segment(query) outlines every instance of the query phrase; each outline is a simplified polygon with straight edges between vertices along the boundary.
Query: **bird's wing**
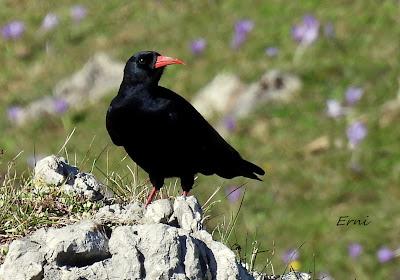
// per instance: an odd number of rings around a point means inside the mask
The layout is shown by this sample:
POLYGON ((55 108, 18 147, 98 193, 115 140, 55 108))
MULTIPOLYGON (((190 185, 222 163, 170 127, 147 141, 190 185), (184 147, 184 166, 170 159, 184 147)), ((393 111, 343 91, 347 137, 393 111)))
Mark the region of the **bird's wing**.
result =
POLYGON ((107 112, 106 119, 106 128, 108 132, 113 143, 118 146, 122 146, 123 144, 123 137, 120 135, 116 126, 118 125, 118 121, 114 121, 113 119, 111 109, 112 111, 112 107, 110 106, 107 112))
POLYGON ((160 87, 160 95, 170 100, 167 110, 170 116, 170 123, 169 125, 172 129, 172 131, 178 131, 179 134, 183 134, 185 139, 193 150, 197 151, 199 157, 206 161, 211 160, 215 162, 215 163, 229 161, 235 161, 241 159, 240 154, 219 135, 219 134, 204 118, 187 100, 170 90, 165 88, 160 87))

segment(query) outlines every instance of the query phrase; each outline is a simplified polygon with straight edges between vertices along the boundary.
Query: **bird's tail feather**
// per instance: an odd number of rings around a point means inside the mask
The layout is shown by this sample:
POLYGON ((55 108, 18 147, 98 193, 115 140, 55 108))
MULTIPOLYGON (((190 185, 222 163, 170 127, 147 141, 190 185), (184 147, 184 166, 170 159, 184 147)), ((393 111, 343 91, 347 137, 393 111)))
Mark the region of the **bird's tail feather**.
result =
POLYGON ((244 160, 242 160, 241 169, 242 176, 262 181, 257 175, 264 175, 265 173, 265 171, 263 169, 256 165, 248 161, 244 160))

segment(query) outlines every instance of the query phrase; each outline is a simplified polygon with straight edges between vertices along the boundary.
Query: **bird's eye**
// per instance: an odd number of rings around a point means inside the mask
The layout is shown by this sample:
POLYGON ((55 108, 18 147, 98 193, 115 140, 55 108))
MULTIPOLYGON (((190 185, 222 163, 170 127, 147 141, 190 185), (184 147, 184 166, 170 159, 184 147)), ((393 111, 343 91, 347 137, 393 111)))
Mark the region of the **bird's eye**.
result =
POLYGON ((139 64, 145 64, 145 62, 144 58, 141 58, 138 60, 139 64))

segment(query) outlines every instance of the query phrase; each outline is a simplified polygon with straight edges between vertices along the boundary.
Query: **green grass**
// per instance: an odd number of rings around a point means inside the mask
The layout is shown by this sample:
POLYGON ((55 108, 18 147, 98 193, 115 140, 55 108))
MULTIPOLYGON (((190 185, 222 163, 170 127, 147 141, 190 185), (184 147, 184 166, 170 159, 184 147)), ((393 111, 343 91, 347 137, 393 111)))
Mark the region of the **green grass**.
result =
MULTIPOLYGON (((88 9, 88 16, 80 25, 72 24, 68 18, 69 9, 75 2, 65 0, 54 2, 4 1, 0 5, 0 24, 18 17, 27 23, 27 32, 20 41, 0 41, 0 62, 2 66, 0 78, 0 147, 6 152, 0 158, 2 179, 7 170, 7 163, 23 149, 22 158, 31 155, 56 153, 69 133, 76 127, 77 131, 68 146, 69 151, 82 159, 89 149, 91 140, 95 137, 89 156, 91 160, 102 154, 96 164, 100 170, 107 170, 107 154, 101 152, 110 141, 104 126, 105 111, 115 91, 99 103, 79 112, 69 112, 60 118, 50 117, 21 128, 13 128, 4 117, 6 108, 11 104, 24 104, 50 93, 56 82, 76 71, 97 51, 105 51, 116 59, 125 60, 137 50, 154 49, 164 54, 179 57, 187 63, 186 67, 170 67, 163 77, 162 84, 189 98, 218 73, 225 71, 237 73, 245 82, 255 81, 267 69, 278 68, 295 73, 302 79, 303 88, 297 99, 288 104, 272 104, 259 108, 247 119, 240 122, 238 131, 227 139, 248 159, 270 168, 262 183, 240 179, 230 180, 200 176, 194 191, 203 201, 218 187, 246 183, 247 192, 235 228, 228 243, 245 244, 246 236, 256 237, 263 249, 271 249, 274 241, 275 255, 273 262, 277 273, 285 268, 279 257, 284 250, 304 244, 301 249, 302 270, 315 266, 317 271, 327 271, 337 279, 390 279, 397 270, 398 260, 385 264, 378 264, 375 251, 382 245, 397 248, 400 222, 398 198, 400 194, 399 185, 400 131, 395 123, 385 128, 379 127, 380 105, 396 97, 400 64, 398 40, 400 36, 399 13, 400 7, 396 1, 209 1, 81 1, 88 9), (347 120, 332 121, 324 115, 326 98, 342 98, 345 90, 350 85, 363 86, 365 94, 357 106, 355 115, 365 120, 369 130, 367 138, 361 145, 357 155, 364 172, 358 176, 348 168, 352 153, 346 148, 345 132, 347 120), (322 36, 305 52, 298 63, 292 63, 296 45, 290 35, 292 25, 300 21, 305 13, 313 13, 322 23, 333 22, 337 37, 329 39, 322 36), (234 22, 243 18, 254 19, 255 27, 241 50, 234 51, 229 48, 234 22), (304 146, 321 135, 328 135, 330 139, 343 141, 343 147, 332 147, 317 155, 304 154, 304 146), (52 10, 61 16, 61 25, 47 36, 38 36, 36 32, 44 15, 52 10), (344 216, 369 217, 371 224, 366 227, 336 227, 337 218, 344 216), (207 40, 207 49, 202 57, 193 57, 188 49, 189 41, 202 36, 207 40), (348 258, 347 247, 350 242, 360 242, 364 247, 364 253, 355 261, 348 258), (272 59, 264 56, 264 48, 270 45, 278 46, 280 51, 278 57, 272 59), (251 129, 258 120, 266 123, 265 136, 258 135, 251 129), (51 45, 51 52, 45 52, 46 41, 51 45)), ((124 155, 122 150, 111 145, 107 149, 109 156, 108 169, 129 176, 128 164, 134 166, 129 160, 119 161, 124 155)), ((214 218, 209 221, 210 228, 219 223, 222 216, 236 211, 238 205, 229 203, 222 192, 216 196, 223 201, 213 209, 214 218)), ((260 253, 256 266, 264 267, 267 257, 260 253)), ((28 168, 21 159, 16 167, 19 174, 28 168)), ((102 181, 107 179, 96 168, 94 172, 102 181)), ((80 167, 85 170, 91 168, 89 160, 80 167)), ((145 174, 140 172, 141 181, 145 181, 145 174)))

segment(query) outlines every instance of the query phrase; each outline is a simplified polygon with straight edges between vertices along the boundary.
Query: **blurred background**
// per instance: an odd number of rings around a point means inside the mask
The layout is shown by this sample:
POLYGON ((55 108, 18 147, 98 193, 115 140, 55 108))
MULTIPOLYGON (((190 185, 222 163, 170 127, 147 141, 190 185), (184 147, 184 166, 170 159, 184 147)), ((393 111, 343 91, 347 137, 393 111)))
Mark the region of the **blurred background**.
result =
MULTIPOLYGON (((136 167, 123 150, 112 145, 105 128, 105 112, 119 85, 124 62, 138 50, 152 50, 184 60, 187 66, 168 67, 160 84, 174 90, 189 100, 215 99, 220 85, 227 92, 227 83, 232 82, 233 88, 251 95, 252 86, 259 87, 245 114, 236 114, 242 105, 240 97, 229 97, 235 106, 225 105, 206 116, 245 157, 268 171, 262 183, 243 179, 226 180, 215 176, 198 178, 193 192, 203 204, 217 188, 221 188, 214 198, 220 201, 214 205, 207 225, 210 229, 233 220, 234 226, 226 243, 248 262, 255 239, 259 248, 255 266, 257 270, 271 273, 270 260, 277 274, 289 267, 297 270, 313 272, 315 279, 400 279, 399 256, 400 204, 400 130, 398 125, 400 118, 400 2, 396 0, 376 1, 260 1, 165 1, 161 0, 135 1, 40 1, 14 0, 0 2, 0 134, 0 176, 6 172, 8 162, 23 150, 15 162, 17 173, 29 176, 36 161, 42 157, 59 151, 70 134, 74 132, 62 154, 78 160, 81 169, 92 172, 105 183, 110 170, 129 178, 130 171, 126 166, 136 167), (214 83, 213 91, 203 89, 220 74, 231 75, 221 83, 214 83), (350 219, 360 219, 362 224, 337 225, 341 216, 344 224, 350 219)), ((141 181, 146 183, 146 175, 139 171, 141 181)))

